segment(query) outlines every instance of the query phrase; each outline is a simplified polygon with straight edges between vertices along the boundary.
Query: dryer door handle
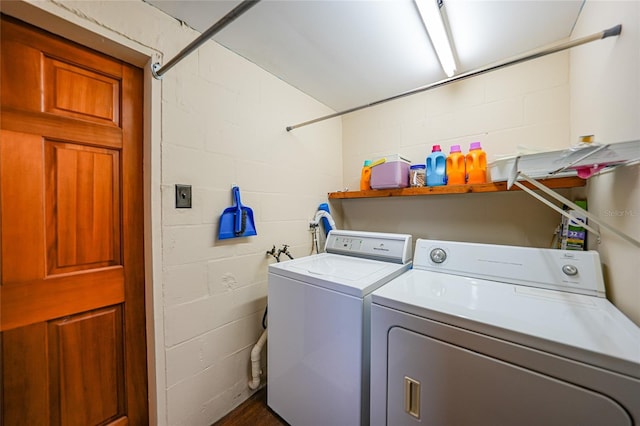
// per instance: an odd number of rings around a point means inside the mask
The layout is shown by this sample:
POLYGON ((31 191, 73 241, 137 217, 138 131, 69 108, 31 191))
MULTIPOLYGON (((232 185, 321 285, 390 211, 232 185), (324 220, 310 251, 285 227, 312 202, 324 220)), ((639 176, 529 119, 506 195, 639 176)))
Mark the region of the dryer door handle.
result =
POLYGON ((408 414, 417 419, 420 419, 420 382, 416 380, 406 376, 404 378, 404 409, 408 414))

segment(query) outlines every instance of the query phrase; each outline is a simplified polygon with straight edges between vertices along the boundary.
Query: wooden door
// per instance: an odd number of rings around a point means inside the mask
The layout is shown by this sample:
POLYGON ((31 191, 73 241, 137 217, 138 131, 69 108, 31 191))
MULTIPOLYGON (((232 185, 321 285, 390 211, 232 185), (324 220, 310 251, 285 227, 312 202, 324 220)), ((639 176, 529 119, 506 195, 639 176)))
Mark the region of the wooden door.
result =
POLYGON ((148 423, 143 246, 142 153, 142 70, 2 16, 1 35, 0 221, 1 243, 0 323, 1 327, 2 421, 5 425, 140 425, 148 423))

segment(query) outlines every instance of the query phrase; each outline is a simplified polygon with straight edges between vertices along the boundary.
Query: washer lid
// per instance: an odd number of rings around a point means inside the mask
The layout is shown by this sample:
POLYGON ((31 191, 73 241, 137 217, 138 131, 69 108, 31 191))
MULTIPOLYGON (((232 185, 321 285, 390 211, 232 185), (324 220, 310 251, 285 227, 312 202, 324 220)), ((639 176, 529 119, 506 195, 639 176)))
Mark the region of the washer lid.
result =
POLYGON ((323 253, 269 265, 269 273, 296 279, 307 283, 359 297, 363 297, 393 278, 408 270, 411 264, 400 264, 327 253, 323 253))
POLYGON ((372 303, 503 339, 624 374, 640 378, 640 329, 604 298, 497 282, 413 269, 372 293, 372 303))

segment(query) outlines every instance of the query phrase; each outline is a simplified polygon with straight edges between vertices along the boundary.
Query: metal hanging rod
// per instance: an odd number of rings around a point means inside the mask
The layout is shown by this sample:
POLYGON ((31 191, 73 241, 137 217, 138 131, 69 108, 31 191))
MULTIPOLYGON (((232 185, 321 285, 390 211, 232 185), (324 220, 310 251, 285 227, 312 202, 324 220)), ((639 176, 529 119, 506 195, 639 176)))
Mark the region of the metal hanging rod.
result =
POLYGON ((619 35, 622 29, 622 25, 617 25, 608 29, 572 41, 560 43, 545 48, 537 49, 497 64, 491 65, 484 68, 480 68, 463 73, 450 78, 427 85, 387 98, 373 102, 368 104, 355 107, 301 123, 286 127, 287 131, 326 120, 395 100, 423 92, 472 77, 483 74, 509 66, 538 58, 597 40, 619 35))
POLYGON ((181 51, 163 66, 158 63, 152 64, 151 69, 152 75, 157 79, 161 79, 166 72, 212 37, 217 33, 249 9, 257 4, 261 0, 243 0, 242 2, 204 32, 181 51))

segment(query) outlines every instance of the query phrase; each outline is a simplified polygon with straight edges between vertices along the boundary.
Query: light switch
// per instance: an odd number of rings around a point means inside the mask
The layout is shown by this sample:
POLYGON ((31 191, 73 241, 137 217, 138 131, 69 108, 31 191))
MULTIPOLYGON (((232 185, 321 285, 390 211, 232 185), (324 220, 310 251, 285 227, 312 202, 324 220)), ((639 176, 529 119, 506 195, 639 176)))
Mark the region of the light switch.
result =
POLYGON ((191 185, 175 184, 175 204, 176 208, 192 208, 192 190, 191 185))

